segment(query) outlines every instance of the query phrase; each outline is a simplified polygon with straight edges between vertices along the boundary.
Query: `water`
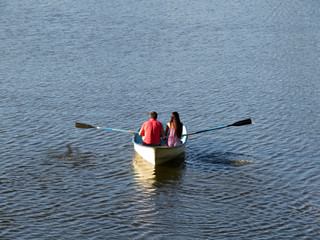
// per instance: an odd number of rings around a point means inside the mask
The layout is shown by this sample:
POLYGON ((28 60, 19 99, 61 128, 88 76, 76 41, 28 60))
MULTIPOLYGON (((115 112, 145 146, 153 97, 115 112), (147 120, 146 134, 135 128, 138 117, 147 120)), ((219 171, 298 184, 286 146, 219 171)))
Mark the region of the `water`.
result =
POLYGON ((0 47, 1 54, 0 71, 0 114, 1 165, 0 170, 0 239, 291 239, 319 239, 320 227, 319 174, 320 106, 319 60, 320 50, 319 1, 184 1, 43 1, 0 1, 0 47), (134 152, 130 134, 106 131, 75 129, 75 121, 106 127, 135 130, 146 120, 150 111, 157 111, 161 122, 167 123, 172 111, 178 111, 184 124, 192 131, 220 126, 251 117, 255 125, 235 127, 195 135, 189 138, 184 161, 157 167, 150 166, 134 152))

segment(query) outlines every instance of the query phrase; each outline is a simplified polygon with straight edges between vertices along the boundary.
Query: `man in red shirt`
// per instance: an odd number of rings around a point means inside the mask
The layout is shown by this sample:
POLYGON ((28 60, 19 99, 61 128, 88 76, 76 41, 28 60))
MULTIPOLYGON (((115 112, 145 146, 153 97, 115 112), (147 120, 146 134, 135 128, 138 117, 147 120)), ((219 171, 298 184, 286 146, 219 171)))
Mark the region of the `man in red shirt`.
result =
POLYGON ((141 128, 139 134, 139 135, 143 136, 143 143, 149 145, 160 145, 162 136, 163 137, 165 137, 163 126, 158 120, 157 122, 157 113, 155 112, 151 112, 150 115, 150 120, 145 122, 144 123, 141 128))

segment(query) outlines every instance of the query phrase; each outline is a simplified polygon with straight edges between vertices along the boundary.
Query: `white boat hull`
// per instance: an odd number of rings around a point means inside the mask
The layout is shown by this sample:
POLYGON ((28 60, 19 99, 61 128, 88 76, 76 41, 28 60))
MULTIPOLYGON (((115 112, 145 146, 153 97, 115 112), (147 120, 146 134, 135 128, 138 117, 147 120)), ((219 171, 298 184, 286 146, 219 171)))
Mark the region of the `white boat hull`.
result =
MULTIPOLYGON (((135 151, 144 159, 154 165, 158 165, 179 158, 184 152, 186 145, 187 140, 187 136, 183 136, 181 140, 182 144, 178 146, 174 147, 167 147, 163 141, 162 146, 147 146, 142 144, 142 137, 138 135, 138 133, 137 132, 134 136, 133 140, 134 146, 135 151)), ((183 134, 187 134, 187 129, 183 125, 183 134)))

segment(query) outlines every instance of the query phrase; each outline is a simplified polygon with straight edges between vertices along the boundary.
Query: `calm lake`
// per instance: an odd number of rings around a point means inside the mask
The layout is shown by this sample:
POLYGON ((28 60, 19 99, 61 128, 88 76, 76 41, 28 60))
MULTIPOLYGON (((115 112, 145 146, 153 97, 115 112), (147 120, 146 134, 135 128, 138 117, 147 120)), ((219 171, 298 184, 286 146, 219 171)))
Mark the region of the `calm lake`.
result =
POLYGON ((154 1, 102 0, 91 1, 51 0, 30 1, 4 0, 0 2, 0 203, 0 239, 320 239, 320 69, 320 0, 199 1, 177 0, 154 1), (150 165, 133 152, 132 134, 100 130, 75 128, 75 121, 103 127, 136 130, 147 120, 150 111, 158 111, 158 121, 168 122, 172 111, 179 111, 181 120, 191 132, 230 124, 250 117, 255 124, 206 132, 189 137, 184 160, 156 167, 150 165))

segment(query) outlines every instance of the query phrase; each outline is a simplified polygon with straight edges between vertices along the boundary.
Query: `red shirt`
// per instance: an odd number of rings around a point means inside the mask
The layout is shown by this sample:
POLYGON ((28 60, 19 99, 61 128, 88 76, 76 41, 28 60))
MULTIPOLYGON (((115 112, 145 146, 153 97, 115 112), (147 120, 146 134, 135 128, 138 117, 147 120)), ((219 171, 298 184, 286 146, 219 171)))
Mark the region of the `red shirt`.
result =
POLYGON ((143 141, 146 144, 157 144, 161 142, 160 135, 161 131, 164 131, 162 123, 154 119, 151 119, 143 124, 140 131, 140 135, 145 137, 143 141))

